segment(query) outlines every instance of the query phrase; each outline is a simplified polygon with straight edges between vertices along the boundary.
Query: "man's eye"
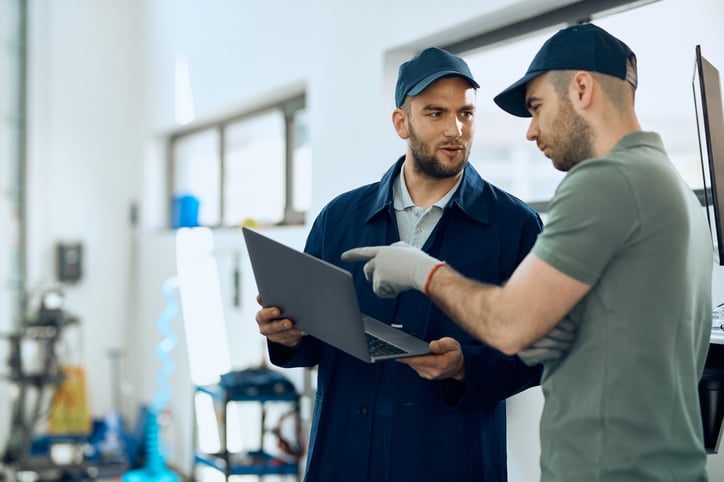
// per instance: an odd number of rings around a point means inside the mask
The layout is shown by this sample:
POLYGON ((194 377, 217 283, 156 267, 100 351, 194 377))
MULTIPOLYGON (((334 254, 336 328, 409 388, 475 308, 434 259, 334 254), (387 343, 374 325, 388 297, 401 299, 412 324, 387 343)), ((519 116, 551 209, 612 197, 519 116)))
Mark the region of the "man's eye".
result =
POLYGON ((436 118, 437 118, 441 117, 442 113, 438 111, 433 111, 435 112, 430 112, 430 116, 436 118))

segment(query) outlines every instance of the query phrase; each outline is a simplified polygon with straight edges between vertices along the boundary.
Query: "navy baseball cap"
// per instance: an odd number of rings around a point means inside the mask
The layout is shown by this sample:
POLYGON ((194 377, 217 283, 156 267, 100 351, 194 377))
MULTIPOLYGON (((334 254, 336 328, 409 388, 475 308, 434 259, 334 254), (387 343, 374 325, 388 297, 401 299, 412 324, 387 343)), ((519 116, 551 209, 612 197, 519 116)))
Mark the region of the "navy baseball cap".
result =
POLYGON ((416 96, 434 82, 444 77, 455 76, 463 77, 476 89, 480 87, 473 77, 466 62, 462 59, 442 49, 432 47, 424 50, 415 57, 400 65, 398 73, 395 95, 396 106, 400 107, 403 103, 406 96, 416 96))
POLYGON ((596 25, 588 23, 573 26, 560 30, 545 42, 532 61, 525 75, 494 98, 495 103, 505 111, 519 117, 531 117, 525 105, 526 86, 529 81, 551 70, 580 70, 603 73, 628 81, 637 88, 636 56, 627 45, 596 25))

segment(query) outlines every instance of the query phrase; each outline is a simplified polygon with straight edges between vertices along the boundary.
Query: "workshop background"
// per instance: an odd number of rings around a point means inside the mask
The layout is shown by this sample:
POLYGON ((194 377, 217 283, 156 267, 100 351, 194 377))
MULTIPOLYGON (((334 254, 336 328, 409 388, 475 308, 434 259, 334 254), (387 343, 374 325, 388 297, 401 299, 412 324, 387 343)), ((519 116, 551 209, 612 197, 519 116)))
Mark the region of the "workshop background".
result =
MULTIPOLYGON (((26 431, 37 441, 97 422, 103 431, 91 445, 102 452, 111 442, 108 433, 143 440, 149 414, 158 415, 159 455, 170 469, 186 478, 194 469, 194 450, 200 445, 218 450, 217 419, 200 414, 201 427, 194 427, 194 399, 208 409, 194 387, 217 381, 221 374, 266 367, 265 346, 254 321, 256 291, 239 226, 251 226, 299 249, 318 210, 338 193, 376 180, 405 149, 390 125, 397 65, 428 45, 442 46, 466 57, 480 84, 478 126, 471 162, 487 178, 543 211, 559 178, 548 162, 524 137, 527 121, 508 117, 493 105, 491 97, 522 74, 542 41, 567 23, 590 19, 627 42, 639 56, 638 112, 644 129, 660 131, 675 163, 695 190, 702 187, 692 84, 696 44, 716 67, 724 68, 724 3, 718 0, 599 1, 583 0, 390 1, 274 0, 259 2, 225 0, 0 0, 0 375, 0 447, 9 446, 26 431), (36 410, 34 396, 18 401, 19 384, 34 390, 59 386, 59 372, 72 382, 64 385, 66 399, 50 392, 38 407, 39 421, 30 428, 20 423, 36 410), (16 374, 20 358, 35 378, 30 382, 16 374), (28 325, 55 326, 60 332, 23 331, 28 325)), ((508 405, 508 462, 511 482, 538 481, 540 388, 513 396, 508 405)), ((238 409, 228 444, 240 450, 259 443, 260 415, 252 409, 238 409)), ((297 368, 283 372, 299 394, 298 413, 303 425, 310 417, 315 373, 297 368)), ((707 467, 711 481, 724 480, 724 454, 710 453, 707 467)), ((724 268, 715 266, 713 307, 724 302, 724 268)), ((56 451, 65 463, 77 457, 71 439, 58 442, 71 452, 56 451)), ((212 470, 201 476, 204 481, 219 476, 212 470)))

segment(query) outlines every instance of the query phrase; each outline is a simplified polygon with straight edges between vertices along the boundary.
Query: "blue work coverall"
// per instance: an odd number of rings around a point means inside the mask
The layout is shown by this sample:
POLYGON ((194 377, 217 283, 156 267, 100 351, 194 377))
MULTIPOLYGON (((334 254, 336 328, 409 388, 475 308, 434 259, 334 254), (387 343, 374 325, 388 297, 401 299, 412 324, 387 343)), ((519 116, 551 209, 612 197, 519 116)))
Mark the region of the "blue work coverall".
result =
MULTIPOLYGON (((507 356, 471 338, 418 291, 408 291, 393 299, 377 298, 363 274, 363 263, 342 263, 339 256, 347 249, 362 246, 386 245, 400 241, 393 206, 392 186, 405 158, 400 158, 380 181, 340 195, 324 207, 312 226, 304 251, 352 271, 362 311, 384 322, 402 325, 404 330, 429 341, 447 336, 456 338, 463 347, 466 381, 424 379, 408 366, 394 361, 367 364, 309 336, 294 350, 269 341, 268 346, 271 362, 282 367, 318 366, 318 379, 305 479, 310 482, 495 482, 507 480, 505 398, 539 383, 541 367, 528 367, 517 357, 507 356)), ((524 203, 483 180, 471 165, 467 166, 461 183, 423 249, 465 275, 487 283, 503 284, 531 248, 542 227, 539 215, 524 203)))

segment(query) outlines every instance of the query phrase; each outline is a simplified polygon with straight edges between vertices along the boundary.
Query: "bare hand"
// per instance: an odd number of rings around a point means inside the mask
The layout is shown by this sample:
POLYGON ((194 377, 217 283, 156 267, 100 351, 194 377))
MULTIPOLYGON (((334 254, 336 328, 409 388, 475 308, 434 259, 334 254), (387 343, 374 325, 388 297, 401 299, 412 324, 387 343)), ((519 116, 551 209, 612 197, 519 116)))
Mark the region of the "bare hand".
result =
POLYGON ((453 378, 461 381, 464 380, 464 359, 460 343, 455 339, 447 337, 429 342, 432 354, 423 356, 404 358, 398 359, 399 362, 407 364, 412 368, 423 378, 433 380, 438 379, 453 378))
MULTIPOLYGON (((268 307, 259 309, 256 315, 256 321, 259 328, 259 332, 272 342, 281 344, 291 348, 295 348, 301 343, 302 337, 307 335, 300 330, 295 328, 292 320, 285 318, 279 318, 280 314, 280 310, 276 307, 268 307)), ((259 295, 257 295, 257 301, 261 306, 261 300, 259 295)))

